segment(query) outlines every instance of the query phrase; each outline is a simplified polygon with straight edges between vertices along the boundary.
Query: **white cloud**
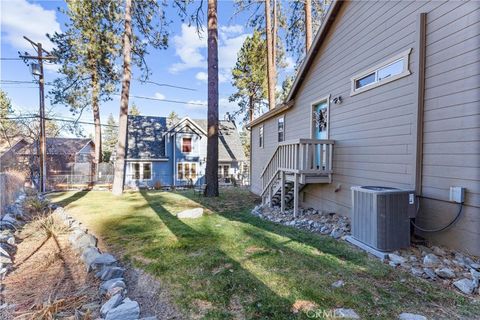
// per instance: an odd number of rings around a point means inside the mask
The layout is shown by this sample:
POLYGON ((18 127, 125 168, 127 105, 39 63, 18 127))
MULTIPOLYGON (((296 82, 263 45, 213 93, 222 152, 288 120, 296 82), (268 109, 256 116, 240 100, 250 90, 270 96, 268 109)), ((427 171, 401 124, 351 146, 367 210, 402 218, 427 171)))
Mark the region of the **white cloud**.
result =
POLYGON ((158 99, 163 100, 166 98, 165 95, 161 94, 163 93, 157 92, 154 94, 154 98, 158 99))
POLYGON ((52 34, 61 31, 59 22, 57 20, 55 10, 46 10, 41 5, 30 3, 25 0, 18 0, 14 1, 1 1, 1 24, 3 41, 7 42, 18 50, 32 49, 32 46, 22 37, 25 36, 36 42, 42 42, 46 50, 51 50, 53 46, 46 36, 46 33, 52 34))
POLYGON ((219 31, 221 32, 219 33, 230 34, 238 34, 243 33, 244 29, 242 25, 230 25, 226 26, 220 26, 219 31))
POLYGON ((205 72, 198 72, 196 75, 196 79, 198 80, 207 82, 208 78, 208 74, 205 72))
POLYGON ((294 71, 295 66, 295 62, 292 56, 286 56, 285 61, 286 65, 285 72, 290 72, 294 71))
POLYGON ((226 69, 230 70, 235 66, 237 59, 237 55, 244 41, 248 34, 242 34, 242 35, 231 38, 226 39, 220 44, 219 49, 219 69, 226 69))
MULTIPOLYGON (((190 27, 183 23, 181 30, 181 35, 175 36, 173 40, 176 52, 176 55, 180 57, 180 61, 172 65, 168 71, 175 73, 190 69, 201 69, 205 70, 207 66, 206 53, 207 42, 205 38, 199 38, 195 27, 190 27)), ((240 25, 233 25, 229 26, 222 26, 219 30, 219 45, 218 49, 219 61, 219 81, 221 83, 230 81, 231 75, 231 69, 235 66, 237 58, 237 54, 248 34, 244 33, 244 28, 240 25)), ((200 71, 195 76, 197 80, 204 81, 208 80, 206 71, 200 71)))
POLYGON ((176 55, 180 57, 181 62, 172 65, 169 70, 171 73, 175 73, 192 68, 200 68, 206 66, 206 61, 204 56, 201 52, 201 48, 206 48, 207 44, 205 38, 200 38, 197 32, 196 27, 185 24, 182 24, 181 31, 181 35, 173 37, 173 41, 176 51, 176 55))

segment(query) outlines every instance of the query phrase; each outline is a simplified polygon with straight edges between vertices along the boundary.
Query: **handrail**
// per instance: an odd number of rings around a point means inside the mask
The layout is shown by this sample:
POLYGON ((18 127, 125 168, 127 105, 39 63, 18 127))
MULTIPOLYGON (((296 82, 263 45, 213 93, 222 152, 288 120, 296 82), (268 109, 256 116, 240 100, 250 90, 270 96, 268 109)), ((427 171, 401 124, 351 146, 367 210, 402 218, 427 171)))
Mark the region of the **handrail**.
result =
POLYGON ((266 165, 261 174, 263 187, 262 196, 271 185, 278 171, 282 171, 296 173, 321 174, 332 174, 332 161, 334 140, 320 139, 295 139, 279 143, 266 165))

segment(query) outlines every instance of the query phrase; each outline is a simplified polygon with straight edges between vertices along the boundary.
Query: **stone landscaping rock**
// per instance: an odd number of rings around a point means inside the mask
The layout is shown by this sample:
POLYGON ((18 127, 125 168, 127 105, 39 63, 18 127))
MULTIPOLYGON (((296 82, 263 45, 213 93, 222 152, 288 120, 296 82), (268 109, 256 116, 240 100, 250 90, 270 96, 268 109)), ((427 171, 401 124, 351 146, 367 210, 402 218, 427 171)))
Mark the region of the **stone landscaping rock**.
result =
POLYGON ((406 262, 406 259, 398 255, 394 254, 389 254, 388 256, 391 262, 395 264, 396 265, 402 264, 406 262))
POLYGON ((339 280, 335 282, 332 285, 332 287, 337 288, 343 287, 345 283, 344 282, 343 280, 339 280))
POLYGON ((427 277, 428 278, 432 279, 433 280, 437 278, 436 274, 432 269, 428 268, 423 268, 423 270, 425 274, 427 277))
POLYGON ((457 280, 452 284, 462 292, 469 295, 472 294, 475 288, 474 283, 472 280, 464 278, 465 279, 457 280))
POLYGON ((422 277, 424 273, 424 271, 423 270, 418 268, 412 267, 411 270, 412 275, 413 275, 417 277, 422 277))
POLYGON ((331 234, 329 235, 335 239, 338 239, 343 235, 343 231, 342 233, 339 229, 336 229, 332 230, 331 234))
POLYGON ((93 268, 92 269, 92 264, 94 260, 98 258, 101 254, 99 250, 95 247, 86 247, 81 254, 81 258, 85 264, 87 272, 91 272, 93 268))
POLYGON ((198 218, 202 216, 204 211, 203 208, 193 208, 195 209, 191 209, 185 210, 177 214, 177 217, 181 219, 193 219, 198 218))
POLYGON ((120 278, 123 277, 123 276, 125 269, 120 267, 105 267, 95 275, 103 281, 120 278))
POLYGON ((470 264, 470 266, 471 268, 476 270, 479 271, 480 271, 480 263, 474 263, 470 264))
POLYGON ((117 259, 113 256, 110 254, 106 253, 98 255, 94 260, 93 260, 89 266, 92 269, 96 270, 100 270, 105 267, 107 266, 111 266, 116 265, 117 259))
POLYGON ((476 271, 475 269, 471 268, 470 270, 470 274, 471 274, 473 279, 480 279, 480 271, 476 271))
POLYGON ((84 233, 85 234, 82 234, 77 238, 75 242, 72 243, 72 246, 76 249, 85 248, 91 246, 95 247, 97 243, 97 240, 93 235, 84 233))
POLYGON ((0 264, 12 264, 12 261, 10 257, 8 256, 6 256, 0 255, 0 264))
POLYGON ((428 254, 424 257, 423 262, 424 266, 427 267, 433 267, 439 264, 440 263, 440 259, 434 254, 428 254))
POLYGON ((401 313, 398 318, 400 320, 427 320, 427 318, 425 316, 417 314, 409 313, 401 313))
POLYGON ((127 320, 137 320, 139 316, 140 312, 139 304, 135 301, 125 298, 123 303, 112 309, 106 314, 105 320, 120 320, 118 319, 127 320))
POLYGON ((115 278, 117 279, 112 279, 104 282, 102 283, 99 289, 101 295, 105 295, 110 291, 116 288, 120 288, 122 289, 126 288, 126 286, 123 278, 115 278))
POLYGON ((123 300, 123 296, 121 294, 117 294, 113 296, 112 296, 108 301, 103 304, 100 310, 100 315, 103 317, 105 317, 109 311, 121 304, 123 300))
POLYGON ((356 319, 360 319, 360 318, 356 312, 353 309, 337 308, 338 309, 334 309, 334 317, 337 318, 356 319))
POLYGON ((449 268, 442 268, 440 269, 435 269, 435 272, 439 277, 448 279, 455 278, 455 274, 453 270, 449 268))

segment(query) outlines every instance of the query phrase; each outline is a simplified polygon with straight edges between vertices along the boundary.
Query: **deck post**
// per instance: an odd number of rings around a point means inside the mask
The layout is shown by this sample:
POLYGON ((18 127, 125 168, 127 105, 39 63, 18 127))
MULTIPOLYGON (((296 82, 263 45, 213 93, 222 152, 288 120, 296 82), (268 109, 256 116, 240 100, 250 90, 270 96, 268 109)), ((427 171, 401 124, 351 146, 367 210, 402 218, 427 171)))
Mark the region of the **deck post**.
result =
POLYGON ((270 184, 269 189, 269 193, 268 198, 269 196, 268 204, 269 202, 269 207, 272 207, 272 187, 270 184))
POLYGON ((298 213, 298 200, 299 186, 298 175, 296 172, 294 175, 294 205, 293 212, 294 218, 296 218, 298 213))
POLYGON ((283 214, 285 209, 285 172, 283 171, 281 171, 281 177, 280 181, 281 189, 281 206, 280 204, 281 209, 281 213, 283 214))

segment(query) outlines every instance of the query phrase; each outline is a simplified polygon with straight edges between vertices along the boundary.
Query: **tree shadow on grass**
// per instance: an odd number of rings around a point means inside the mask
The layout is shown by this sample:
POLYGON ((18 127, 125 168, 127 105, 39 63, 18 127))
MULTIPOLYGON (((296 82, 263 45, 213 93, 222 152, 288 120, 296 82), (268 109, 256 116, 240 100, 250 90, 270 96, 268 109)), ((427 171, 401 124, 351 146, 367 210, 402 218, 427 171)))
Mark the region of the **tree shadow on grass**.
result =
MULTIPOLYGON (((146 266, 146 269, 167 278, 177 286, 183 286, 182 291, 179 298, 188 305, 196 305, 198 301, 202 301, 213 306, 212 310, 205 316, 208 318, 224 318, 233 316, 225 311, 235 312, 231 301, 239 300, 247 319, 283 319, 298 318, 290 310, 292 302, 278 295, 221 249, 221 239, 207 232, 201 232, 191 227, 172 214, 146 191, 141 191, 142 195, 165 225, 175 236, 178 242, 170 248, 160 245, 153 245, 142 253, 155 261, 146 266)), ((299 319, 306 315, 298 314, 299 319)))
MULTIPOLYGON (((56 203, 60 206, 65 207, 74 202, 86 196, 90 191, 88 190, 84 191, 78 191, 72 194, 67 198, 63 199, 56 203)), ((64 194, 69 193, 71 192, 57 192, 53 193, 50 193, 50 195, 55 196, 61 196, 64 194)))

